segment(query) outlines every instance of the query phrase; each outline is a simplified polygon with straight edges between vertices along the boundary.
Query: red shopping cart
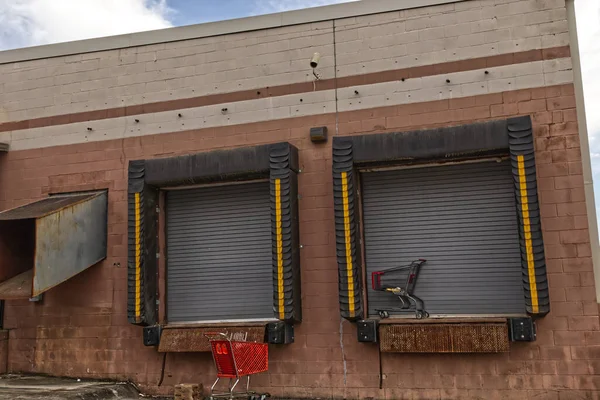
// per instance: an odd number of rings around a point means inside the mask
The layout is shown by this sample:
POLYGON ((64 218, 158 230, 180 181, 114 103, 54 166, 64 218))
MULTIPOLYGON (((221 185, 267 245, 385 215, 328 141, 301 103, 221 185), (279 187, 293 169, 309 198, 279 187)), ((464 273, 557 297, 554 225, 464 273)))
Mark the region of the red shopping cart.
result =
POLYGON ((246 342, 244 336, 243 340, 235 340, 223 333, 207 333, 205 336, 209 339, 213 357, 217 371, 217 379, 211 387, 211 392, 210 399, 228 399, 241 398, 245 397, 249 400, 266 400, 264 399, 271 396, 268 393, 258 394, 249 390, 250 380, 250 375, 257 374, 268 370, 268 344, 250 342, 246 342), (217 392, 215 389, 221 378, 229 378, 229 383, 227 391, 223 391, 217 392), (243 376, 247 376, 246 388, 246 392, 236 392, 235 389, 243 376))

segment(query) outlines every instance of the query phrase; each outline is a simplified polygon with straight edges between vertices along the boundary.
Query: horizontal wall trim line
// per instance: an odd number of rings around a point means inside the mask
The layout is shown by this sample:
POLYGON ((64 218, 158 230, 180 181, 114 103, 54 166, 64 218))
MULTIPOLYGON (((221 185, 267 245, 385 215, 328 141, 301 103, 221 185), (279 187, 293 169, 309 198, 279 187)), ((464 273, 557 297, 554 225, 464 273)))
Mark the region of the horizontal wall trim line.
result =
MULTIPOLYGON (((81 112, 77 113, 0 123, 0 132, 16 131, 28 129, 69 124, 170 111, 181 110, 219 104, 223 104, 318 91, 332 90, 336 88, 335 79, 326 79, 315 82, 306 82, 227 93, 164 101, 138 105, 81 112)), ((570 57, 570 50, 569 46, 558 47, 518 52, 451 62, 371 73, 359 75, 337 78, 337 88, 341 88, 397 81, 404 79, 416 78, 495 67, 570 57)))
MULTIPOLYGON (((94 148, 121 148, 123 140, 137 140, 147 138, 152 141, 158 136, 179 135, 192 133, 200 135, 207 130, 227 131, 230 136, 232 128, 237 132, 248 132, 253 133, 264 132, 256 129, 257 124, 268 123, 273 126, 269 130, 285 129, 290 126, 299 127, 299 122, 307 118, 313 118, 315 115, 303 115, 265 121, 247 122, 223 126, 185 129, 179 131, 175 130, 148 134, 140 136, 132 136, 112 138, 96 141, 78 141, 65 143, 23 147, 16 147, 8 153, 14 156, 15 153, 28 152, 34 150, 55 147, 66 148, 80 146, 88 146, 97 143, 110 143, 102 146, 94 145, 94 148)), ((359 112, 365 112, 372 113, 389 108, 389 106, 374 106, 352 111, 339 111, 340 119, 345 123, 357 121, 348 119, 349 116, 359 112)), ((427 100, 406 104, 397 105, 396 107, 418 110, 420 106, 438 102, 438 100, 427 100)), ((222 150, 259 145, 270 143, 253 142, 244 144, 220 146, 212 149, 222 150)), ((492 119, 487 117, 479 118, 474 117, 447 124, 443 126, 453 126, 476 121, 483 122, 492 119)), ((329 124, 335 116, 334 112, 318 114, 320 124, 329 124)), ((175 155, 188 155, 184 152, 169 150, 157 153, 154 157, 169 157, 175 155)), ((543 86, 547 90, 559 90, 567 86, 571 87, 573 83, 543 86)), ((458 98, 464 100, 484 98, 489 94, 477 94, 458 98)), ((421 124, 412 124, 408 127, 395 129, 394 131, 404 131, 418 129, 421 124)), ((508 90, 494 93, 501 94, 517 93, 535 88, 528 88, 524 89, 508 90)), ((382 133, 392 131, 392 128, 381 127, 374 130, 382 133)), ((59 188, 50 188, 50 192, 65 192, 62 184, 59 188)), ((363 134, 372 133, 373 129, 365 128, 363 134)), ((425 126, 441 126, 440 123, 433 122, 425 126)), ((366 171, 379 170, 379 168, 368 168, 366 171)), ((71 191, 81 190, 73 186, 71 191)), ((409 115, 422 113, 420 112, 413 112, 409 115)), ((512 116, 523 115, 520 113, 516 113, 512 116)), ((342 136, 351 136, 354 134, 345 134, 342 136)), ((368 119, 374 117, 359 117, 368 119)), ((401 112, 397 115, 405 115, 401 112)), ((65 154, 71 154, 68 150, 65 154)), ((442 101, 450 101, 446 99, 442 101)))

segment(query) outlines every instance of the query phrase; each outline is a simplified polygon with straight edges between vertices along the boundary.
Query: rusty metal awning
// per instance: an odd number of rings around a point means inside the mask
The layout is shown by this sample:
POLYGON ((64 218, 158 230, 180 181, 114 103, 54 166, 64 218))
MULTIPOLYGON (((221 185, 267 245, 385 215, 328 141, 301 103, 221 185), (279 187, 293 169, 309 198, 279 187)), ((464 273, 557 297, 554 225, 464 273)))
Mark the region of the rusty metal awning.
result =
POLYGON ((0 221, 30 219, 35 219, 47 216, 51 214, 60 212, 62 209, 90 199, 99 195, 100 194, 83 194, 77 195, 54 196, 25 205, 5 211, 0 212, 0 221))
POLYGON ((67 280, 100 261, 106 257, 107 229, 107 192, 95 192, 85 194, 53 196, 30 204, 5 211, 0 213, 0 299, 30 298, 37 296, 67 280))

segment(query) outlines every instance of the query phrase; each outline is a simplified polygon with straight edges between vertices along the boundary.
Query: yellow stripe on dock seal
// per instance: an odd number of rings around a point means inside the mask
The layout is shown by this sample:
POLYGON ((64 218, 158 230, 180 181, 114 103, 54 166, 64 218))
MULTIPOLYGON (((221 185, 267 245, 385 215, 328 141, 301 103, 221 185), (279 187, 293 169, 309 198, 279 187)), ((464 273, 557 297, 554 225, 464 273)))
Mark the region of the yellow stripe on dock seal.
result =
POLYGON ((520 196, 522 208, 522 215, 524 235, 526 250, 528 273, 532 305, 532 313, 539 313, 539 305, 536 279, 534 258, 532 242, 530 217, 528 200, 526 176, 525 171, 524 156, 522 155, 517 156, 519 181, 520 196))
POLYGON ((277 291, 278 299, 278 309, 279 317, 281 320, 285 319, 285 308, 283 268, 283 264, 282 224, 281 199, 281 179, 275 179, 275 192, 276 214, 276 235, 277 257, 277 277, 278 287, 277 291))
POLYGON ((135 317, 137 322, 140 322, 141 318, 141 267, 140 263, 141 259, 141 255, 140 212, 140 193, 135 193, 135 317))
POLYGON ((351 229, 349 213, 348 188, 348 179, 346 171, 341 173, 342 183, 343 211, 344 219, 345 247, 346 253, 347 283, 350 317, 355 317, 355 297, 354 288, 353 265, 351 243, 351 229))

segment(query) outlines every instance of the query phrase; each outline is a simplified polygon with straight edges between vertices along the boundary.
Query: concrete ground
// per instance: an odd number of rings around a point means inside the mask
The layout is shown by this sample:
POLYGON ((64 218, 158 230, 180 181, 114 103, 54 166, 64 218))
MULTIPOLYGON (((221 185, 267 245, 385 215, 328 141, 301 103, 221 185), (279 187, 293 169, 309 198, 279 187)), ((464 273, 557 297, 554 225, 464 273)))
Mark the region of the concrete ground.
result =
POLYGON ((4 375, 0 377, 0 400, 136 400, 148 398, 140 394, 138 390, 132 385, 128 383, 122 383, 95 381, 79 381, 76 379, 69 379, 39 376, 4 375))

